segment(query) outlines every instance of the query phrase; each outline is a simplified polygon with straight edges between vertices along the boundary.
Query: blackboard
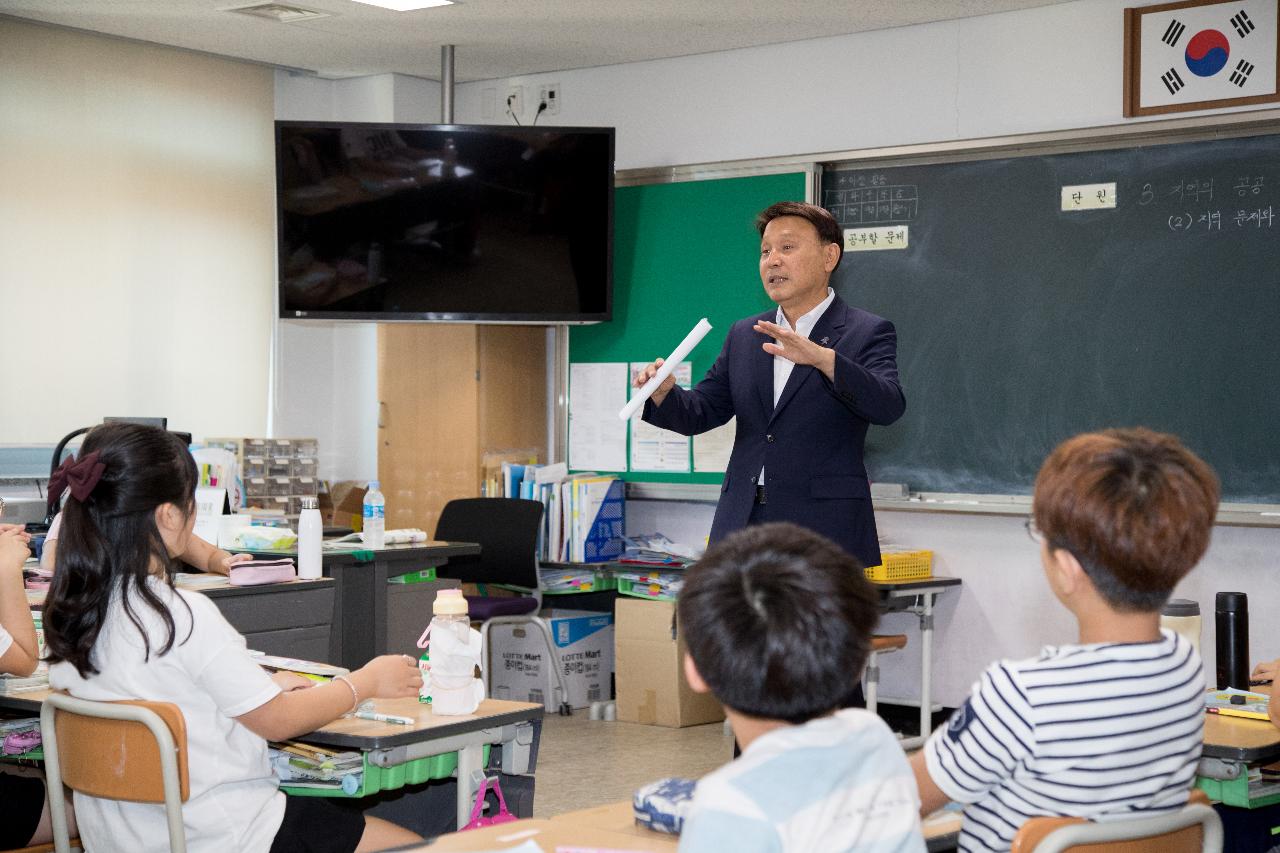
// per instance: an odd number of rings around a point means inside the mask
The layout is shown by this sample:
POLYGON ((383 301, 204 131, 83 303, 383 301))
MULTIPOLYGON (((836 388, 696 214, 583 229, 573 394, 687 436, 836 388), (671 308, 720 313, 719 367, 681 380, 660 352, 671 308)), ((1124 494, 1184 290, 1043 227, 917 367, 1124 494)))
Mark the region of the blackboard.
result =
MULTIPOLYGON (((693 382, 699 381, 714 362, 732 322, 772 307, 758 274, 759 238, 753 222, 760 211, 778 200, 805 200, 805 172, 618 187, 615 192, 615 278, 612 322, 570 328, 569 362, 646 362, 669 353, 701 317, 707 317, 714 328, 691 353, 693 382)), ((619 472, 629 481, 696 483, 720 483, 724 476, 718 473, 619 472)))
MULTIPOLYGON (((1280 135, 1260 135, 1116 149, 897 166, 830 164, 823 171, 820 198, 847 229, 906 228, 907 247, 846 252, 833 284, 846 301, 893 320, 899 332, 899 365, 908 408, 898 424, 869 432, 867 463, 873 481, 906 483, 913 491, 1028 494, 1043 458, 1060 441, 1083 430, 1140 425, 1176 434, 1214 466, 1222 481, 1224 501, 1280 503, 1280 220, 1280 135), (1062 189, 1114 182, 1115 209, 1075 209, 1099 189, 1062 189)), ((871 231, 853 230, 860 250, 871 231)), ((880 230, 877 246, 893 231, 880 230)))

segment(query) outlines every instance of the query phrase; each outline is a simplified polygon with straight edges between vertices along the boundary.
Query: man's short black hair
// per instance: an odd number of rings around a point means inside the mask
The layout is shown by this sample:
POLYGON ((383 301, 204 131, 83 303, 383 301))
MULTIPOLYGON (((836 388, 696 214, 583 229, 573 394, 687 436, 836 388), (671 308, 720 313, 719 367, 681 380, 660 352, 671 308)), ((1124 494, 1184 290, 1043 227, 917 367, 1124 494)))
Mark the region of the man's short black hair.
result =
POLYGON ((787 522, 746 527, 713 546, 689 573, 678 600, 679 623, 690 655, 702 678, 722 704, 749 716, 799 724, 840 708, 861 675, 878 615, 877 597, 858 560, 821 535, 787 522))
POLYGON ((810 223, 816 229, 820 244, 835 243, 842 251, 837 258, 836 269, 843 257, 843 233, 835 217, 827 210, 819 206, 802 202, 785 201, 775 203, 759 213, 756 219, 757 230, 762 238, 769 223, 778 218, 788 216, 798 217, 810 223))

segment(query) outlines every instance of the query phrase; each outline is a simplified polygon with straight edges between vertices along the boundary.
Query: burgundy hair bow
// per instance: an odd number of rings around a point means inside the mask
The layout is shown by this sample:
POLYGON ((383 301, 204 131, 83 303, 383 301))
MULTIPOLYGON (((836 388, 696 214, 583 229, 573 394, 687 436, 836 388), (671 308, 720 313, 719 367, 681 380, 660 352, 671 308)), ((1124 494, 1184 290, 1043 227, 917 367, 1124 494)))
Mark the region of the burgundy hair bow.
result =
POLYGON ((70 489, 72 495, 79 501, 86 500, 100 480, 105 470, 105 464, 99 461, 100 452, 96 450, 78 459, 69 458, 65 459, 49 480, 48 493, 50 508, 59 500, 66 489, 70 489))

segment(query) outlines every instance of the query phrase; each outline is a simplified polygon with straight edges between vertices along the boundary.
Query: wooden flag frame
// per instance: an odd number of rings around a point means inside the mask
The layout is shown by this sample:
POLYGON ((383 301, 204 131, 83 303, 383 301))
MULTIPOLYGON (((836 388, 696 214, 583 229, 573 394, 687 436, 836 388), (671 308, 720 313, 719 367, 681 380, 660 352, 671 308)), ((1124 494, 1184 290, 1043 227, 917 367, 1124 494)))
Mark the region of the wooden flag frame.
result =
POLYGON ((1270 49, 1276 55, 1276 84, 1274 93, 1241 97, 1227 97, 1174 104, 1146 105, 1141 104, 1141 48, 1142 18, 1149 14, 1190 8, 1220 6, 1224 7, 1224 13, 1239 3, 1234 0, 1185 0, 1178 2, 1124 9, 1124 73, 1123 114, 1127 118, 1255 104, 1280 102, 1280 26, 1270 49))

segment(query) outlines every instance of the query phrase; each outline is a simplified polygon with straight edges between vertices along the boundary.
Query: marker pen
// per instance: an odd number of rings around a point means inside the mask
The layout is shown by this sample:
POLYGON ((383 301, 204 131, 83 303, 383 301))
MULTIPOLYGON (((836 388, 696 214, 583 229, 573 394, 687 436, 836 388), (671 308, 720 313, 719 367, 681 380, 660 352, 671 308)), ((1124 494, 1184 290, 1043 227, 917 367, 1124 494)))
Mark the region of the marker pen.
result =
POLYGON ((360 719, 406 725, 413 725, 416 721, 412 718, 404 716, 387 714, 369 711, 357 711, 354 716, 360 719))

